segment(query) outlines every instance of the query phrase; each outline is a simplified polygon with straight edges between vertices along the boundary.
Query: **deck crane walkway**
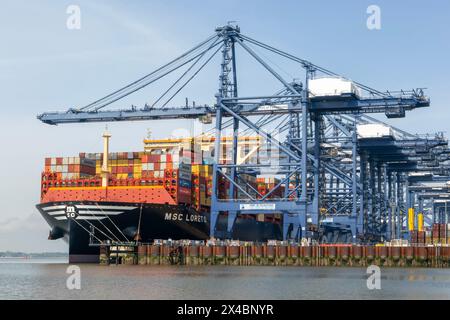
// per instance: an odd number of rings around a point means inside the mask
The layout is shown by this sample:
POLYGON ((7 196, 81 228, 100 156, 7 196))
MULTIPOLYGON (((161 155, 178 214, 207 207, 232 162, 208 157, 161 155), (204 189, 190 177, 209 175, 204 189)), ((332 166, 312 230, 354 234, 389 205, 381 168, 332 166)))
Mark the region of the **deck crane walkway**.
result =
MULTIPOLYGON (((359 177, 356 124, 366 113, 383 113, 389 118, 404 117, 406 111, 429 106, 430 102, 421 89, 406 91, 379 91, 357 82, 352 82, 362 94, 347 93, 327 96, 317 96, 309 90, 310 82, 322 76, 344 80, 348 80, 338 74, 244 35, 236 25, 230 24, 215 29, 215 33, 182 55, 152 72, 102 98, 82 107, 73 107, 64 112, 48 112, 37 116, 42 122, 53 125, 72 123, 172 119, 198 119, 209 122, 215 117, 215 161, 213 173, 213 188, 211 210, 211 236, 216 236, 215 223, 219 212, 228 212, 228 234, 220 236, 229 236, 238 212, 253 213, 270 213, 279 212, 284 214, 284 237, 288 239, 288 228, 297 230, 297 237, 314 237, 314 229, 307 226, 319 224, 323 199, 327 196, 328 189, 320 190, 325 176, 350 192, 350 212, 336 218, 350 225, 354 242, 363 231, 362 227, 365 209, 361 199, 365 177, 359 177), (231 163, 220 164, 221 135, 226 126, 224 118, 232 119, 229 123, 233 129, 233 150, 237 149, 237 136, 241 130, 254 131, 278 150, 283 159, 278 165, 278 171, 283 177, 277 187, 284 186, 284 196, 277 198, 264 197, 256 192, 247 192, 239 178, 239 174, 261 170, 268 164, 237 164, 234 150, 231 163), (170 106, 171 102, 200 72, 216 55, 220 56, 220 68, 219 85, 215 105, 183 106, 170 106), (279 82, 282 89, 275 94, 245 97, 239 95, 237 60, 236 52, 238 48, 252 57, 271 75, 279 82), (148 86, 157 84, 161 78, 185 70, 171 86, 154 99, 154 103, 141 108, 133 107, 128 109, 108 110, 104 108, 148 86), (322 146, 326 139, 326 132, 331 126, 350 141, 351 166, 341 164, 325 156, 322 146), (303 82, 285 80, 271 65, 256 52, 262 49, 298 65, 303 69, 303 82), (219 176, 229 180, 231 186, 226 200, 219 198, 217 184, 219 176), (285 131, 281 138, 276 138, 270 131, 271 119, 282 119, 279 125, 285 131), (352 119, 350 126, 341 125, 342 115, 352 119), (237 197, 237 189, 245 196, 237 197)), ((339 203, 332 204, 340 208, 339 203)))

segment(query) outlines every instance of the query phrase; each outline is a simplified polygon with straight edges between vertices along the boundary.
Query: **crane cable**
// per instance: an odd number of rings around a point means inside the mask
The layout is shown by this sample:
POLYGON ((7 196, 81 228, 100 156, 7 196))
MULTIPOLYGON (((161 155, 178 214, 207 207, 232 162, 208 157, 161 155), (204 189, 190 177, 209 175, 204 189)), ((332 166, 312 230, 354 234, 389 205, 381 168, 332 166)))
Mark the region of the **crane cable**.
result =
MULTIPOLYGON (((216 46, 220 40, 217 42, 215 42, 197 58, 194 62, 167 90, 158 98, 156 100, 151 106, 152 109, 171 89, 172 89, 178 84, 181 79, 189 73, 193 68, 205 55, 208 51, 216 46)), ((163 108, 164 106, 160 107, 163 108)))
POLYGON ((164 108, 180 91, 197 75, 212 59, 217 53, 218 52, 222 49, 223 45, 222 45, 203 63, 200 67, 184 84, 163 104, 161 108, 164 108))
POLYGON ((122 93, 127 89, 134 87, 144 81, 166 69, 172 65, 176 62, 178 62, 184 58, 188 57, 194 53, 213 40, 217 39, 218 36, 215 34, 188 51, 166 64, 148 74, 125 86, 97 100, 77 110, 85 110, 93 107, 104 102, 109 98, 111 99, 118 94, 122 93))
MULTIPOLYGON (((130 91, 123 93, 120 96, 113 98, 113 100, 108 101, 99 106, 95 108, 94 107, 94 111, 98 111, 98 110, 119 100, 143 88, 158 80, 162 78, 168 74, 182 67, 195 59, 202 54, 204 53, 202 52, 198 54, 180 65, 174 67, 170 70, 160 75, 154 79, 152 79, 138 87, 136 87, 130 91)), ((205 51, 209 50, 210 49, 206 49, 205 51)), ((218 42, 216 45, 219 44, 218 42)))
MULTIPOLYGON (((278 49, 241 34, 240 37, 250 42, 267 50, 271 51, 291 60, 301 63, 305 67, 309 67, 315 70, 317 70, 328 75, 338 77, 346 80, 350 80, 336 73, 316 65, 306 60, 297 57, 278 49)), ((383 97, 390 97, 391 95, 387 93, 382 92, 367 86, 358 82, 352 81, 355 85, 373 94, 376 94, 383 97)))

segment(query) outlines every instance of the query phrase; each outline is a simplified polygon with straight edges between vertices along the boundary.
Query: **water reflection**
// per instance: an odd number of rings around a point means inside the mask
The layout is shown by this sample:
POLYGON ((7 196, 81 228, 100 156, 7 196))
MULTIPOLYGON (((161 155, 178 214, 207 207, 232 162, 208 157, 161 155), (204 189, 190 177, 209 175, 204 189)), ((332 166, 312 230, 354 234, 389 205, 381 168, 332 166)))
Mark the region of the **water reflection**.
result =
POLYGON ((368 290, 366 284, 366 268, 262 267, 201 266, 197 267, 147 266, 115 266, 81 265, 81 290, 67 290, 66 285, 66 269, 68 265, 63 263, 45 263, 39 260, 39 263, 0 263, 0 282, 2 286, 0 293, 0 299, 450 299, 450 269, 412 269, 386 268, 381 270, 381 290, 368 290))

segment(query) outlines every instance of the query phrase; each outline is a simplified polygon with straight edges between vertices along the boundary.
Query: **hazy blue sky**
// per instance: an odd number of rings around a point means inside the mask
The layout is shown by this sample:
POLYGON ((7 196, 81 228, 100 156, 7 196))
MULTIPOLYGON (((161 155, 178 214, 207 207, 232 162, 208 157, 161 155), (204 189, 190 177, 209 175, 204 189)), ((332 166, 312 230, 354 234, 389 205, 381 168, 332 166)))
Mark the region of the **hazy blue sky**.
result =
MULTIPOLYGON (((1 176, 0 249, 31 251, 66 250, 66 245, 61 241, 46 241, 48 228, 34 206, 39 200, 39 183, 44 157, 60 155, 71 156, 81 151, 96 152, 101 150, 100 136, 105 124, 53 126, 41 124, 35 117, 38 113, 49 110, 63 110, 88 103, 145 74, 211 35, 216 27, 232 20, 238 22, 243 33, 381 90, 411 89, 425 86, 432 102, 431 109, 413 111, 404 118, 390 123, 412 132, 447 131, 450 118, 447 103, 450 99, 449 81, 450 69, 449 55, 450 5, 449 1, 267 1, 70 1, 1 1, 0 5, 0 97, 2 114, 0 118, 0 172, 1 176), (73 3, 81 7, 81 30, 68 30, 66 26, 66 8, 73 3), (366 26, 367 8, 371 3, 381 7, 381 30, 368 30, 366 26)), ((193 128, 189 121, 170 122, 143 122, 110 124, 113 151, 142 150, 142 140, 149 127, 155 137, 166 137, 179 128, 193 128)), ((186 95, 198 103, 212 103, 218 84, 218 64, 204 70, 203 76, 184 91, 177 103, 182 103, 186 95)), ((244 92, 266 94, 278 88, 255 64, 246 63, 250 60, 239 56, 241 84, 245 85, 244 92)), ((154 87, 133 96, 116 106, 142 105, 152 100, 162 87, 154 87)), ((295 78, 299 70, 280 62, 281 74, 287 78, 295 78)))

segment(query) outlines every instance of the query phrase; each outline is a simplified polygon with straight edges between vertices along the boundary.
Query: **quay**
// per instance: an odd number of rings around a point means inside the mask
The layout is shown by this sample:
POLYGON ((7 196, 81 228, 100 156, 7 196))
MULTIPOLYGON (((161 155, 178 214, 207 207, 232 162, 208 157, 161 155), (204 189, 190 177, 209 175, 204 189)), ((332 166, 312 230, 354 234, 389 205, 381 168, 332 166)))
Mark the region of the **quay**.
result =
POLYGON ((118 264, 155 266, 156 265, 217 265, 240 266, 310 266, 363 267, 371 265, 376 265, 382 267, 424 267, 443 268, 450 267, 450 246, 446 244, 436 245, 371 245, 329 244, 303 245, 299 243, 287 243, 280 240, 272 243, 230 242, 221 242, 212 244, 204 243, 183 243, 171 242, 147 244, 113 244, 100 246, 100 255, 99 260, 102 265, 118 264))

